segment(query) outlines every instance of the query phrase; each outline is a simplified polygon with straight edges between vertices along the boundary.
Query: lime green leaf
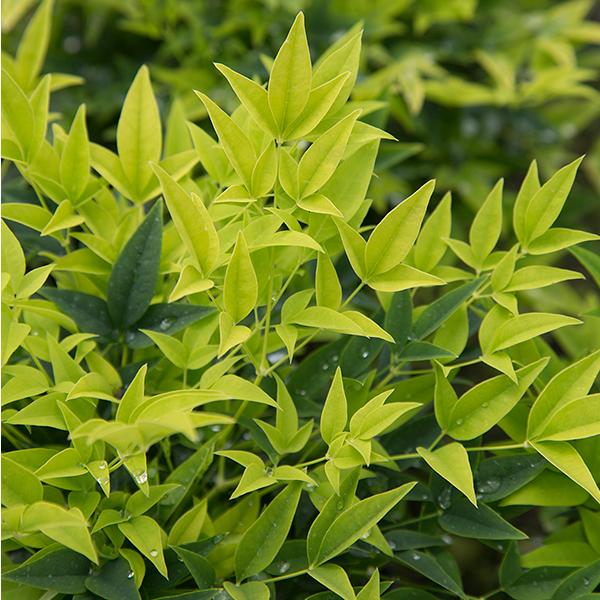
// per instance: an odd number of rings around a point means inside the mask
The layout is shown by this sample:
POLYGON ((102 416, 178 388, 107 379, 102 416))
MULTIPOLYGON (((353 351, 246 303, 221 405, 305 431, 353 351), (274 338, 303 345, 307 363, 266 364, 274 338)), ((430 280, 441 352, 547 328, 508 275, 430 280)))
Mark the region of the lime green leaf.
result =
POLYGON ((339 217, 343 217, 343 215, 328 198, 320 194, 313 194, 303 198, 298 202, 298 206, 310 212, 333 215, 339 217))
POLYGON ((233 319, 226 313, 222 312, 219 316, 220 344, 218 354, 219 359, 231 349, 246 341, 250 336, 252 332, 248 327, 235 325, 233 319))
POLYGON ((207 513, 207 504, 204 500, 182 515, 175 523, 169 533, 167 545, 174 546, 195 542, 200 535, 207 513))
POLYGON ((444 238, 444 241, 459 259, 472 268, 475 269, 481 266, 473 250, 470 245, 462 241, 448 238, 444 238))
POLYGON ((37 502, 28 506, 23 513, 21 523, 22 531, 40 531, 49 537, 67 547, 85 556, 98 565, 98 559, 83 515, 77 509, 66 511, 63 507, 47 502, 37 502))
POLYGON ((252 402, 256 402, 274 407, 279 408, 278 404, 258 386, 242 378, 235 375, 230 374, 223 376, 211 386, 211 390, 215 390, 220 391, 227 395, 232 399, 241 400, 252 402))
POLYGON ((239 582, 260 572, 270 564, 278 553, 288 534, 296 511, 302 488, 300 481, 290 484, 274 499, 250 528, 245 533, 239 543, 235 553, 234 562, 236 577, 239 582))
POLYGON ((526 245, 546 232, 552 225, 560 213, 572 186, 579 166, 584 157, 581 157, 561 169, 547 182, 537 192, 528 204, 525 215, 525 238, 522 242, 526 245))
POLYGON ((79 225, 85 221, 84 217, 75 213, 71 201, 66 199, 60 203, 54 214, 42 231, 41 236, 49 235, 62 229, 65 229, 79 225))
POLYGON ((299 116, 290 124, 283 134, 284 139, 294 139, 301 138, 311 132, 322 120, 329 111, 350 76, 349 72, 343 72, 329 81, 320 84, 318 87, 314 87, 314 83, 306 104, 299 116))
POLYGON ((267 91, 261 86, 251 80, 221 64, 215 62, 215 67, 226 77, 233 90, 252 117, 261 128, 265 132, 273 137, 277 136, 278 130, 269 105, 269 99, 267 91))
POLYGON ((53 371, 55 385, 64 382, 71 382, 75 383, 86 374, 79 364, 75 362, 68 353, 63 350, 52 336, 48 335, 47 337, 49 353, 53 371))
POLYGON ((2 501, 5 506, 9 508, 21 505, 29 505, 42 500, 43 494, 43 490, 41 482, 33 473, 17 463, 2 455, 2 501))
POLYGON ((219 240, 214 225, 202 200, 195 193, 190 197, 159 165, 151 164, 152 168, 160 181, 168 208, 175 225, 195 264, 203 275, 208 275, 216 263, 219 253, 219 240))
POLYGON ((455 487, 464 494, 473 505, 477 508, 477 502, 473 482, 473 477, 467 451, 461 444, 455 443, 451 443, 440 448, 432 452, 422 447, 416 448, 419 454, 435 472, 448 481, 455 487))
POLYGON ((490 353, 507 348, 565 326, 570 325, 581 324, 580 320, 562 315, 546 313, 525 313, 527 314, 518 315, 509 319, 499 327, 487 351, 490 353))
POLYGON ((333 592, 345 600, 355 600, 356 597, 347 574, 341 566, 334 564, 330 564, 314 568, 308 570, 308 574, 314 579, 333 592))
POLYGON ((317 259, 317 265, 315 277, 316 298, 318 306, 324 306, 333 310, 337 310, 341 304, 342 294, 341 286, 334 266, 327 253, 319 253, 317 259))
POLYGON ((125 510, 133 516, 140 516, 145 513, 156 504, 168 493, 179 486, 178 484, 164 484, 150 487, 149 495, 147 496, 140 490, 130 496, 126 503, 125 510))
POLYGON ((194 265, 186 265, 182 270, 176 285, 169 297, 169 303, 173 302, 189 295, 205 291, 214 287, 214 283, 212 280, 203 278, 199 270, 194 265))
POLYGON ((424 287, 438 285, 443 285, 447 282, 440 278, 425 272, 403 264, 400 264, 383 273, 368 277, 366 281, 367 285, 373 289, 384 292, 395 292, 416 287, 424 287))
POLYGON ((279 160, 279 180, 285 192, 292 198, 297 199, 299 196, 298 173, 298 164, 291 155, 289 150, 284 147, 280 147, 279 160))
POLYGON ((363 334, 367 337, 379 338, 392 343, 394 342, 393 337, 371 319, 357 311, 345 311, 342 315, 350 319, 363 330, 363 334))
MULTIPOLYGON (((389 427, 402 415, 411 410, 423 406, 419 403, 409 402, 395 402, 376 408, 371 412, 365 416, 356 432, 351 431, 353 436, 365 440, 369 440, 378 435, 389 427)), ((380 395, 387 397, 390 392, 384 392, 380 395)))
POLYGON ((306 248, 320 252, 324 251, 322 247, 311 237, 303 232, 293 231, 279 231, 276 232, 259 243, 254 245, 254 248, 266 248, 274 246, 294 246, 302 248, 306 248))
POLYGON ((592 276, 598 286, 600 287, 600 256, 588 250, 581 248, 573 248, 569 250, 589 272, 592 276))
POLYGON ((338 366, 334 377, 323 408, 321 416, 320 432, 324 441, 329 445, 337 435, 343 431, 347 422, 347 403, 343 385, 341 369, 338 366))
POLYGON ((10 320, 5 314, 2 314, 2 354, 1 356, 3 368, 12 355, 23 342, 31 330, 31 326, 10 320))
POLYGON ((229 582, 225 581, 223 585, 227 593, 235 600, 269 600, 270 596, 270 591, 266 584, 259 581, 253 581, 237 586, 229 582))
POLYGON ((469 241, 480 266, 495 247, 500 235, 502 228, 502 201, 503 179, 500 179, 490 193, 476 215, 471 226, 469 236, 469 241))
POLYGON ((53 214, 41 206, 14 202, 10 203, 2 203, 2 218, 18 222, 28 226, 37 231, 43 231, 53 214))
POLYGON ((113 322, 122 329, 127 328, 138 320, 146 311, 152 299, 157 284, 162 241, 162 204, 159 200, 154 206, 132 236, 123 249, 113 267, 108 285, 107 298, 107 306, 113 322))
POLYGON ((347 116, 332 127, 317 139, 304 154, 301 159, 298 167, 299 197, 304 198, 317 192, 330 178, 340 162, 353 127, 361 111, 357 110, 347 116))
POLYGON ((453 409, 458 401, 458 397, 451 384, 446 378, 440 365, 436 362, 434 365, 435 373, 434 403, 436 419, 441 429, 445 431, 450 427, 450 416, 453 409))
POLYGON ((147 335, 158 347, 162 351, 166 358, 176 366, 182 369, 186 367, 187 359, 187 352, 180 341, 170 336, 160 333, 142 329, 141 331, 147 335))
POLYGON ((479 539, 505 540, 512 539, 527 539, 528 536, 511 525, 485 504, 481 503, 477 509, 463 498, 453 502, 449 509, 442 513, 439 520, 440 526, 447 531, 456 535, 479 539))
POLYGON ((415 483, 408 483, 396 489, 369 497, 357 503, 337 517, 324 536, 315 565, 317 566, 339 554, 350 546, 375 525, 414 487, 415 483))
POLYGON ((231 185, 227 189, 214 199, 213 203, 222 203, 226 202, 231 203, 250 203, 255 201, 255 199, 250 197, 251 194, 247 191, 245 187, 240 185, 231 185))
POLYGON ((158 524, 152 518, 145 516, 137 516, 126 522, 117 525, 122 534, 152 563, 163 577, 168 578, 167 568, 164 559, 161 537, 161 530, 158 524))
POLYGON ((304 16, 301 11, 296 18, 285 41, 278 52, 272 67, 268 87, 268 101, 281 138, 283 132, 301 113, 307 102, 310 93, 311 85, 312 68, 304 24, 304 16))
POLYGON ((225 308, 235 323, 239 322, 251 312, 255 306, 258 298, 258 282, 243 233, 239 230, 234 251, 231 257, 225 276, 223 292, 225 308))
POLYGON ((233 167, 249 190, 251 187, 252 175, 256 162, 256 153, 252 144, 246 135, 232 119, 213 102, 206 96, 200 92, 196 91, 195 92, 204 104, 209 114, 212 123, 218 136, 222 146, 233 167))
POLYGON ((414 254, 416 268, 428 272, 435 267, 445 254, 447 246, 443 241, 444 238, 448 238, 451 233, 451 194, 449 191, 442 199, 436 208, 425 222, 416 243, 414 254))
POLYGON ((582 273, 574 271, 552 267, 539 265, 537 266, 525 267, 515 272, 504 291, 511 292, 539 288, 563 281, 585 278, 582 273))
POLYGON ((600 394, 594 394, 570 401, 555 411, 549 419, 546 425, 537 437, 543 440, 565 440, 582 439, 600 434, 600 394))
POLYGON ((124 423, 132 422, 131 417, 135 409, 144 402, 144 394, 145 378, 147 370, 147 366, 145 363, 139 370, 120 401, 118 409, 115 417, 116 421, 124 423))
POLYGON ((368 582, 358 594, 357 596, 357 600, 380 600, 380 581, 379 570, 376 568, 368 582))
POLYGON ((298 336, 298 329, 292 325, 284 324, 279 324, 275 326, 277 334, 285 344, 290 362, 292 360, 296 343, 298 336))
POLYGON ((527 210, 533 198, 537 193, 541 187, 539 181, 537 164, 534 159, 530 165, 526 176, 522 184, 515 203, 513 213, 513 227, 518 240, 521 244, 525 243, 527 236, 527 229, 526 216, 527 210))
POLYGON ((206 172, 222 186, 226 185, 232 168, 227 156, 225 152, 210 135, 194 123, 188 121, 186 122, 190 132, 194 146, 198 154, 200 161, 206 172))
POLYGON ((404 259, 416 239, 435 184, 431 180, 384 217, 384 218, 375 228, 367 243, 365 254, 367 273, 371 275, 377 275, 390 270, 404 259))
POLYGON ((367 244, 362 236, 345 222, 337 218, 333 218, 337 227, 350 263, 353 269, 359 278, 363 279, 366 275, 365 251, 367 244))
POLYGON ((6 71, 2 68, 1 85, 3 92, 1 96, 2 115, 3 119, 19 146, 22 156, 26 157, 32 140, 34 128, 34 121, 32 109, 27 98, 20 87, 6 71))
POLYGON ((253 198, 257 199, 269 193, 272 189, 276 181, 278 169, 277 166, 277 152, 274 140, 271 140, 258 159, 252 173, 251 188, 253 198))
POLYGON ((292 322, 309 327, 314 327, 327 330, 354 335, 365 335, 364 330, 351 319, 343 314, 326 307, 322 306, 320 307, 309 307, 298 313, 292 320, 292 322))
POLYGON ((117 147, 122 167, 133 193, 133 199, 139 201, 143 199, 143 193, 152 176, 152 171, 148 161, 156 162, 160 160, 162 145, 162 130, 157 103, 152 88, 148 68, 144 65, 139 70, 126 96, 117 128, 117 147))
POLYGON ((545 470, 532 481, 514 492, 502 500, 501 506, 576 506, 585 503, 589 498, 589 494, 572 480, 562 473, 545 470))
POLYGON ((119 156, 110 150, 101 145, 93 143, 89 143, 90 158, 91 166, 115 188, 119 192, 128 198, 132 199, 135 194, 120 161, 119 156))
POLYGON ((512 360, 509 355, 504 352, 494 352, 496 353, 484 355, 481 358, 482 362, 494 368, 508 376, 515 384, 519 383, 513 366, 512 360))
POLYGON ((518 402, 529 387, 546 366, 549 358, 543 358, 538 361, 516 371, 519 383, 515 384, 508 375, 502 375, 483 382, 472 388, 460 397, 453 409, 450 418, 450 427, 447 433, 457 440, 469 440, 481 435, 490 429, 502 419, 518 402))
POLYGON ((503 291, 509 284, 513 276, 516 262, 517 254, 519 248, 518 243, 506 254, 493 271, 491 281, 492 287, 495 292, 503 291))
POLYGON ((554 252, 580 243, 600 239, 597 235, 583 231, 574 230, 563 228, 554 228, 547 231, 529 244, 528 253, 532 255, 539 255, 554 252))
POLYGON ((88 142, 88 137, 85 118, 85 105, 81 105, 76 114, 63 149, 60 160, 60 181, 67 194, 69 200, 74 203, 80 198, 87 184, 89 175, 90 165, 90 158, 88 142))
POLYGON ((600 502, 600 491, 594 479, 587 466, 575 448, 567 442, 563 441, 536 441, 529 444, 551 463, 584 489, 598 502, 600 502))

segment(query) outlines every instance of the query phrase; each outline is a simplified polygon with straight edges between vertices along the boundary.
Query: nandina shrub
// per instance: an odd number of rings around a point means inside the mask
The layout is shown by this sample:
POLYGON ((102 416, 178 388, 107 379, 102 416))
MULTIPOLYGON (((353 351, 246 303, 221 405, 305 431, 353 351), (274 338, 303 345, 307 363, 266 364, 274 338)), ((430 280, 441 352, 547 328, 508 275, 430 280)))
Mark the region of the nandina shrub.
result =
MULTIPOLYGON (((266 86, 216 64, 241 102, 231 116, 198 91, 218 138, 193 123, 170 119, 165 136, 147 68, 142 66, 125 99, 117 130, 117 153, 88 140, 84 105, 67 131, 55 125, 51 141, 46 135, 52 75, 38 79, 39 65, 28 38, 11 71, 3 71, 3 154, 36 193, 40 204, 3 203, 2 245, 3 433, 2 477, 4 582, 6 598, 165 598, 257 600, 339 596, 347 600, 461 598, 565 599, 590 597, 600 581, 600 395, 593 390, 600 365, 600 350, 582 347, 572 362, 553 350, 553 333, 565 327, 593 328, 598 309, 579 319, 558 313, 523 311, 525 293, 584 277, 581 272, 549 266, 555 253, 599 236, 553 226, 563 207, 581 159, 565 166, 541 186, 535 161, 522 184, 512 211, 512 231, 503 237, 503 180, 490 191, 471 225, 467 242, 452 237, 451 197, 446 194, 428 214, 435 182, 427 182, 373 226, 362 225, 370 204, 367 197, 379 144, 389 134, 361 120, 371 105, 348 101, 357 74, 362 34, 349 33, 312 65, 301 12, 273 63, 266 86), (472 575, 480 564, 494 570, 483 580, 472 575), (470 572, 461 557, 467 552, 475 563, 470 572)), ((600 259, 589 250, 572 250, 597 281, 600 259)))

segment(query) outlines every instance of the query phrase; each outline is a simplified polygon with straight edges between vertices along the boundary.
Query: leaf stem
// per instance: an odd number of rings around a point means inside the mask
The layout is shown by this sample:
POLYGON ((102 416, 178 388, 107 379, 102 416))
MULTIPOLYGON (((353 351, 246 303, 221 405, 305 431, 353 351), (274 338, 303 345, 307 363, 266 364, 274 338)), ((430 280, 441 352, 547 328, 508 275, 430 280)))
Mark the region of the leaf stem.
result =
POLYGON ((268 579, 261 580, 261 583, 270 583, 288 579, 308 573, 309 569, 304 569, 297 572, 290 573, 276 577, 268 579))

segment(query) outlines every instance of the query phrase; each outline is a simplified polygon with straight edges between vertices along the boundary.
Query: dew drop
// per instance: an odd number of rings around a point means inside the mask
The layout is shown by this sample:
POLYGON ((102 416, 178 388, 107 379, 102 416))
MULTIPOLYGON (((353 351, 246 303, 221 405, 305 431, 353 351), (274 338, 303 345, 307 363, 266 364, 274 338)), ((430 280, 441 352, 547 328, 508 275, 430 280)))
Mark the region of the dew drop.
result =
POLYGON ((344 502, 343 500, 339 500, 337 504, 337 508, 338 510, 342 510, 344 507, 344 502))
POLYGON ((107 464, 106 461, 101 461, 103 462, 99 463, 98 468, 101 470, 103 470, 107 468, 107 464))
POLYGON ((458 419, 456 422, 457 427, 458 426, 462 425, 463 421, 462 419, 458 419))
POLYGON ((413 560, 418 561, 422 558, 421 557, 419 554, 415 553, 413 553, 412 558, 413 560))
POLYGON ((221 426, 219 425, 214 425, 210 428, 212 432, 217 432, 221 431, 221 426))
POLYGON ((338 355, 334 355, 332 358, 333 363, 334 362, 337 362, 339 359, 338 355))
POLYGON ((109 477, 105 475, 101 476, 100 476, 97 481, 102 486, 104 486, 108 484, 109 482, 109 477))
POLYGON ((449 535, 444 535, 440 537, 447 545, 451 545, 453 542, 453 540, 451 536, 449 535))
POLYGON ((289 570, 291 565, 290 564, 289 562, 281 562, 278 567, 278 571, 280 574, 284 574, 285 573, 289 570))
POLYGON ((538 582, 537 581, 533 581, 535 582, 532 582, 533 587, 537 587, 538 586, 538 582))
POLYGON ((131 579, 132 578, 134 577, 134 572, 130 570, 129 570, 127 574, 127 578, 131 579))
POLYGON ((360 539, 365 540, 366 540, 370 537, 371 533, 372 532, 368 531, 366 533, 362 535, 360 539))
POLYGON ((392 541, 388 541, 389 548, 392 550, 394 550, 396 547, 396 543, 392 541))
POLYGON ((362 352, 362 358, 367 358, 369 356, 369 352, 365 350, 365 351, 362 352))
POLYGON ((505 550, 504 549, 504 546, 501 544, 498 545, 498 550, 501 551, 505 550))
POLYGON ((158 556, 158 551, 156 550, 151 550, 150 554, 151 558, 152 556, 153 558, 158 556))
POLYGON ((126 342, 130 342, 136 337, 135 332, 129 331, 127 331, 125 335, 125 340, 126 342))
POLYGON ((487 408, 488 404, 488 402, 484 402, 483 404, 482 402, 482 408, 487 408))
POLYGON ((300 390, 299 395, 301 396, 305 396, 306 394, 306 390, 300 390))
POLYGON ((329 365, 326 363, 325 362, 322 366, 322 369, 325 370, 329 369, 329 365))
POLYGON ((133 475, 135 479, 138 484, 143 484, 147 482, 148 476, 146 471, 142 469, 141 469, 134 471, 133 475))
POLYGON ((168 329, 175 323, 176 319, 176 318, 172 317, 168 317, 163 319, 159 325, 159 329, 162 331, 166 331, 168 329))
POLYGON ((575 590, 575 586, 571 585, 569 587, 569 591, 572 592, 576 591, 575 590))
POLYGON ((583 577, 582 582, 584 586, 588 586, 590 585, 590 581, 586 578, 584 578, 583 577))
POLYGON ((501 481, 496 478, 491 478, 478 486, 477 491, 481 494, 491 494, 497 491, 501 486, 501 481))

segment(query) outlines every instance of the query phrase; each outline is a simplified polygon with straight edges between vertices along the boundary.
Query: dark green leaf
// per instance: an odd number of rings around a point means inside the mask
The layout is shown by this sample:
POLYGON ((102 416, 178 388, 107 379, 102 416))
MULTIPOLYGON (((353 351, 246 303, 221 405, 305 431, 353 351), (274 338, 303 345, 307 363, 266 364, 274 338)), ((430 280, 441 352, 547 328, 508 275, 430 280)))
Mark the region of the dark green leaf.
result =
POLYGON ((210 600, 218 594, 222 590, 218 589, 206 589, 208 590, 195 591, 179 594, 168 596, 161 596, 161 600, 210 600))
POLYGON ((572 571, 573 569, 569 567, 536 567, 531 569, 519 577, 510 587, 505 590, 507 594, 516 600, 548 600, 559 586, 572 571))
POLYGON ((412 327, 413 313, 412 298, 409 290, 402 290, 393 294, 389 309, 386 315, 384 329, 394 337, 396 344, 393 349, 397 351, 402 349, 409 337, 412 327))
POLYGON ((433 332, 467 300, 488 278, 485 276, 467 283, 448 293, 425 308, 414 323, 412 335, 410 339, 415 340, 421 340, 433 332))
POLYGON ((396 530, 389 533, 385 536, 393 551, 399 552, 407 550, 438 546, 444 546, 447 544, 441 538, 419 532, 407 530, 396 530))
POLYGON ((203 557, 187 549, 178 547, 173 547, 173 549, 188 569, 199 589, 206 589, 211 587, 215 581, 215 571, 212 565, 203 557))
POLYGON ((521 574, 522 572, 518 542, 512 540, 509 545, 506 553, 501 565, 499 577, 502 588, 507 588, 512 585, 521 574))
POLYGON ((600 256, 586 249, 577 247, 575 247, 568 249, 590 273, 598 286, 600 287, 600 256))
POLYGON ((345 377, 358 378, 373 362, 377 357, 385 342, 379 339, 354 336, 345 348, 342 353, 340 366, 345 377))
POLYGON ((405 346, 399 354, 395 354, 397 359, 405 361, 410 361, 429 360, 439 358, 456 358, 455 354, 443 348, 427 342, 412 342, 405 346))
POLYGON ((110 276, 107 293, 107 300, 108 310, 115 324, 121 329, 125 329, 140 319, 150 304, 157 284, 162 242, 162 202, 157 202, 125 246, 114 265, 110 276))
POLYGON ((212 313, 217 309, 213 307, 188 304, 166 304, 160 303, 151 305, 140 320, 131 328, 126 331, 124 342, 129 348, 141 348, 153 345, 152 340, 139 330, 144 329, 154 331, 168 335, 172 335, 212 313))
POLYGON ((485 504, 479 502, 479 507, 475 508, 468 500, 461 498, 453 502, 449 509, 443 512, 439 519, 441 527, 451 533, 464 537, 479 539, 493 539, 497 540, 508 539, 528 539, 526 535, 511 525, 485 504))
POLYGON ((600 560, 599 560, 573 573, 561 583, 552 596, 550 600, 573 600, 589 592, 593 592, 600 583, 600 560))
POLYGON ((424 553, 415 551, 408 551, 395 554, 395 558, 400 562, 431 580, 441 586, 457 595, 464 600, 468 600, 466 596, 459 585, 454 580, 451 576, 440 564, 436 559, 424 553))
POLYGON ((541 456, 532 454, 526 455, 518 455, 500 456, 488 459, 481 462, 474 477, 475 489, 478 498, 487 503, 504 498, 533 480, 547 465, 547 461, 541 456))
POLYGON ((116 559, 106 562, 99 573, 94 573, 86 578, 85 583, 86 588, 98 596, 107 600, 140 600, 140 595, 136 587, 135 579, 128 563, 120 557, 116 559))
POLYGON ((414 588, 400 588, 392 591, 384 596, 384 600, 438 600, 434 596, 422 590, 414 588))
POLYGON ((61 548, 55 550, 40 552, 18 567, 2 575, 2 579, 47 590, 51 590, 67 594, 72 594, 85 592, 85 579, 89 576, 90 561, 82 555, 69 549, 61 548))
POLYGON ((46 287, 38 291, 40 295, 54 303, 60 310, 73 319, 82 332, 95 334, 99 336, 98 341, 104 343, 117 341, 118 332, 109 314, 106 302, 101 298, 85 293, 46 287))

